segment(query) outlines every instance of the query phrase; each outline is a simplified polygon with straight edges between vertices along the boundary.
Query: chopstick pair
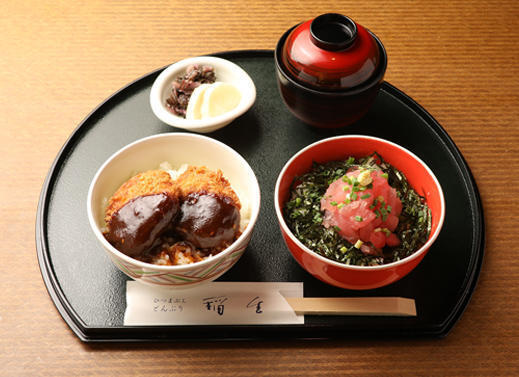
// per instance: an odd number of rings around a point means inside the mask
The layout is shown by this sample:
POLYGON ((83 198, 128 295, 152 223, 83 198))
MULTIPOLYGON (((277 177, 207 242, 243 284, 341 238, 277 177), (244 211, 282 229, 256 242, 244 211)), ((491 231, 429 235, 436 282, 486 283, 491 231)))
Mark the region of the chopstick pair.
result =
POLYGON ((376 316, 416 316, 416 310, 415 301, 411 299, 399 297, 352 297, 326 298, 322 297, 310 298, 305 297, 299 298, 285 297, 287 301, 297 314, 301 315, 305 314, 312 315, 353 315, 376 316))

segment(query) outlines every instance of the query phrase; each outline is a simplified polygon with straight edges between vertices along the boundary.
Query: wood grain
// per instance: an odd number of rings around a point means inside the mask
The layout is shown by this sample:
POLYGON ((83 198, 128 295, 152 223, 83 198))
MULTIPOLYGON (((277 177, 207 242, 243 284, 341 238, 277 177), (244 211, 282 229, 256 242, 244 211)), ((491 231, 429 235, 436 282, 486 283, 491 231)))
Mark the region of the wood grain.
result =
POLYGON ((414 299, 398 297, 284 297, 297 315, 338 315, 393 316, 417 316, 414 299))
POLYGON ((213 376, 344 376, 519 375, 519 262, 516 239, 519 222, 515 204, 519 198, 519 69, 517 49, 519 37, 519 3, 513 0, 428 1, 356 1, 266 0, 134 1, 128 0, 75 2, 65 1, 3 0, 0 18, 0 115, 0 151, 5 170, 0 190, 1 279, 0 300, 0 376, 146 375, 213 376), (486 221, 486 252, 478 286, 465 313, 449 335, 442 340, 420 339, 399 340, 349 339, 332 341, 208 342, 181 344, 84 344, 73 335, 56 310, 44 286, 36 258, 34 228, 37 202, 44 179, 60 148, 80 121, 106 97, 131 81, 151 71, 185 57, 226 50, 273 49, 279 36, 290 26, 325 12, 343 12, 375 32, 385 44, 390 58, 386 79, 420 103, 442 124, 466 158, 481 191, 486 221))

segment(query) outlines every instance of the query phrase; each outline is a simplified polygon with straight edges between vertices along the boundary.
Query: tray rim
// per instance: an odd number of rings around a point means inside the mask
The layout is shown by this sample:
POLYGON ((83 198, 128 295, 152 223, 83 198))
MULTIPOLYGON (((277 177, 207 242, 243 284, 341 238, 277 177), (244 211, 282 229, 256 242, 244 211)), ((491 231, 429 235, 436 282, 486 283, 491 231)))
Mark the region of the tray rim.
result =
MULTIPOLYGON (((126 90, 166 68, 169 64, 141 76, 122 87, 110 95, 86 115, 63 144, 49 169, 40 193, 37 209, 35 227, 36 248, 39 267, 46 288, 59 313, 73 332, 84 342, 155 342, 200 341, 297 339, 301 340, 328 339, 334 338, 333 333, 327 334, 322 328, 317 331, 313 327, 310 336, 280 336, 275 330, 279 327, 274 325, 250 326, 235 325, 217 326, 197 325, 197 329, 211 329, 213 333, 224 333, 238 328, 257 329, 252 331, 255 335, 244 337, 200 337, 172 338, 167 333, 179 326, 116 326, 104 328, 87 326, 68 301, 53 270, 45 234, 47 213, 49 204, 48 200, 59 169, 68 152, 74 150, 71 146, 78 139, 93 116, 107 106, 126 90), (123 333, 130 332, 130 336, 123 333)), ((432 330, 417 333, 408 331, 379 334, 375 338, 389 337, 415 337, 428 336, 442 338, 447 336, 466 309, 477 285, 484 257, 485 241, 485 223, 482 202, 476 181, 462 153, 446 131, 429 112, 416 101, 385 80, 380 88, 402 103, 423 119, 433 129, 455 159, 468 187, 473 191, 471 199, 476 209, 474 216, 476 219, 473 230, 474 245, 469 264, 474 266, 462 285, 463 290, 457 303, 443 323, 432 330), (474 248, 480 249, 474 253, 474 248)), ((266 49, 224 51, 208 54, 225 58, 256 57, 273 57, 275 51, 266 49)), ((297 332, 306 326, 302 325, 289 325, 283 327, 287 333, 297 332)), ((194 326, 182 326, 186 329, 194 326)), ((354 333, 349 337, 356 337, 354 333)))

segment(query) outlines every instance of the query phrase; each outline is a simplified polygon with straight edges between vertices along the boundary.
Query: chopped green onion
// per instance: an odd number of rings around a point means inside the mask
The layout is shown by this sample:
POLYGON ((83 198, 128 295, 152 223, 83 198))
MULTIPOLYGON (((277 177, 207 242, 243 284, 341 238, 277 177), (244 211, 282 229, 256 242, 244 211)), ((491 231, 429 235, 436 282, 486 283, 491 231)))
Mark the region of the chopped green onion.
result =
POLYGON ((388 213, 386 209, 385 208, 381 208, 380 211, 382 215, 382 220, 385 221, 387 220, 388 213))

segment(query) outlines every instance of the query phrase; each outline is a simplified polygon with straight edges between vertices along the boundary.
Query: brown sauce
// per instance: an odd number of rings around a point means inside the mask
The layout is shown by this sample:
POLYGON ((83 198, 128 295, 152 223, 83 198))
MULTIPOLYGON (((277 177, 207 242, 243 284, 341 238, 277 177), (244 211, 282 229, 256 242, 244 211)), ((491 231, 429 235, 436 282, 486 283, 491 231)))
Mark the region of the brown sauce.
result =
POLYGON ((188 194, 181 204, 179 219, 175 229, 183 239, 202 249, 213 248, 232 242, 239 230, 240 218, 240 212, 232 200, 228 197, 212 193, 198 192, 188 194))
POLYGON ((114 213, 108 225, 109 229, 105 236, 110 243, 121 252, 131 257, 139 257, 158 244, 162 235, 171 225, 177 216, 179 209, 179 204, 178 199, 164 193, 140 196, 131 200, 114 213))

